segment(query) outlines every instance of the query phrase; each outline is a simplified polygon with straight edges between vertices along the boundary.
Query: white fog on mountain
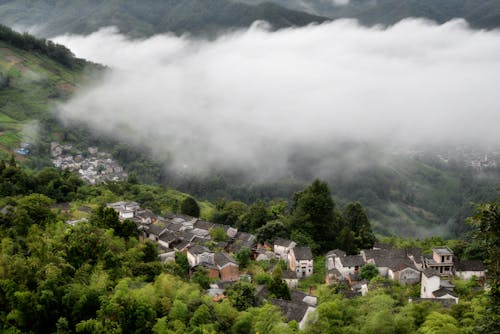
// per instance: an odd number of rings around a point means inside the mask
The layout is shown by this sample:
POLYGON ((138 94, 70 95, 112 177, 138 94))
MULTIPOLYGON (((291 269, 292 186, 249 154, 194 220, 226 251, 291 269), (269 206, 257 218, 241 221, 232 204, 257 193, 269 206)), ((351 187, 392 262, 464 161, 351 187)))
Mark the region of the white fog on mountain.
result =
POLYGON ((247 30, 227 33, 211 41, 196 39, 188 36, 160 35, 145 39, 132 40, 122 35, 114 28, 106 28, 87 36, 62 35, 54 41, 64 44, 78 56, 111 67, 103 80, 82 89, 68 103, 58 106, 59 117, 68 122, 84 122, 97 131, 112 135, 132 143, 146 146, 159 155, 172 154, 175 164, 196 170, 214 167, 237 167, 255 170, 272 170, 276 175, 285 170, 290 156, 299 143, 304 149, 333 146, 339 142, 351 141, 389 146, 446 143, 472 143, 489 145, 500 142, 498 105, 500 101, 500 31, 471 30, 463 20, 456 20, 440 25, 418 19, 407 19, 393 26, 366 28, 349 19, 319 25, 270 31, 257 24, 247 30))

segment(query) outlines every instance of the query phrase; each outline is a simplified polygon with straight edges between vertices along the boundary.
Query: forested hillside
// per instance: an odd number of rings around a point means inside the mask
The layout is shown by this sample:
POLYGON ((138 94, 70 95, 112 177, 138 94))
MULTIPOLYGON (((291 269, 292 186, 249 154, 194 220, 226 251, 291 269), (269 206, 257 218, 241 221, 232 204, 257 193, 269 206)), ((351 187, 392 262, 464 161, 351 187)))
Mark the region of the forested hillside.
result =
POLYGON ((158 0, 147 0, 138 2, 129 0, 55 1, 40 0, 27 2, 26 1, 0 1, 0 23, 25 28, 33 28, 34 33, 41 36, 55 36, 69 33, 80 34, 87 34, 107 26, 117 26, 121 32, 134 37, 148 36, 159 33, 173 32, 178 34, 187 33, 209 36, 223 30, 250 26, 255 20, 263 20, 269 22, 276 28, 306 25, 313 22, 323 22, 326 18, 306 13, 292 10, 273 4, 248 5, 232 0, 189 0, 185 1, 171 0, 166 1, 158 0))
MULTIPOLYGON (((175 257, 175 262, 159 262, 157 245, 139 238, 135 223, 118 221, 118 214, 112 209, 104 209, 103 203, 121 198, 140 200, 141 193, 149 188, 130 181, 100 186, 86 186, 72 174, 48 169, 34 174, 21 170, 14 160, 0 162, 0 189, 2 196, 0 203, 0 330, 9 332, 66 333, 282 333, 433 333, 440 330, 446 333, 476 333, 481 330, 488 334, 497 327, 498 279, 492 280, 492 290, 486 294, 476 280, 465 281, 455 278, 453 282, 461 302, 452 306, 436 302, 408 302, 418 295, 418 287, 405 286, 373 274, 369 286, 369 294, 347 299, 345 283, 324 285, 324 257, 316 258, 315 271, 317 275, 307 282, 314 283, 318 306, 300 331, 296 321, 292 321, 268 300, 257 297, 257 288, 266 284, 271 290, 273 281, 281 282, 281 270, 274 268, 272 278, 266 271, 272 266, 280 266, 277 262, 239 260, 241 271, 256 279, 253 283, 243 281, 226 288, 227 298, 215 299, 205 293, 210 279, 202 270, 189 271, 187 256, 180 252, 175 257), (71 216, 84 213, 89 221, 71 222, 71 216)), ((325 225, 335 220, 331 213, 334 209, 329 192, 323 183, 316 182, 295 197, 292 228, 303 233, 309 228, 321 239, 322 225, 312 226, 306 222, 312 218, 325 225)), ((475 244, 481 258, 495 259, 498 254, 498 206, 493 203, 479 207, 473 220, 477 230, 475 241, 465 240, 454 243, 456 252, 475 244)), ((358 205, 354 204, 343 213, 344 217, 364 227, 358 205)), ((490 275, 498 276, 498 267, 493 260, 490 264, 490 275)), ((436 245, 445 242, 436 238, 420 244, 436 245)), ((259 217, 258 206, 250 210, 253 217, 259 217)), ((160 194, 167 189, 157 189, 160 194)))
POLYGON ((447 0, 443 1, 427 0, 380 0, 376 1, 366 0, 334 1, 314 0, 242 0, 242 2, 253 4, 265 2, 272 2, 291 9, 299 10, 318 15, 326 16, 333 19, 344 18, 354 18, 367 25, 381 24, 390 25, 406 18, 413 17, 426 18, 441 23, 457 18, 463 18, 476 28, 492 29, 500 27, 500 5, 498 1, 494 0, 447 0))

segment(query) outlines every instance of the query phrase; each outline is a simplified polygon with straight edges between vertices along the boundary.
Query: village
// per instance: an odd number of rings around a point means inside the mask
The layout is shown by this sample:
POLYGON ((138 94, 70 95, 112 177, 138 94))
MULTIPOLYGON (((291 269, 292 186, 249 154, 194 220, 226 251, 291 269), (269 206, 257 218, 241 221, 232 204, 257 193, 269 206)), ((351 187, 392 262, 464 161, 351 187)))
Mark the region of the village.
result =
POLYGON ((52 142, 50 150, 52 161, 55 167, 63 170, 67 170, 77 172, 81 179, 92 185, 109 181, 120 181, 126 179, 128 175, 118 163, 113 159, 109 153, 99 151, 97 147, 88 147, 87 152, 73 152, 73 146, 69 144, 61 144, 57 142, 52 142))
MULTIPOLYGON (((257 244, 255 236, 226 225, 216 224, 194 217, 176 214, 158 216, 149 210, 141 208, 138 203, 122 201, 106 205, 118 213, 120 220, 130 219, 136 223, 142 240, 149 240, 158 244, 159 258, 162 262, 175 261, 175 253, 180 252, 186 254, 191 272, 203 267, 212 281, 208 293, 216 300, 224 299, 224 291, 227 286, 242 279, 253 279, 240 269, 234 255, 245 247, 250 250, 255 261, 283 261, 287 268, 282 274, 282 279, 291 290, 291 300, 271 298, 265 286, 257 286, 257 296, 262 301, 267 300, 280 308, 289 321, 294 320, 303 328, 308 315, 316 308, 317 299, 313 294, 312 288, 306 293, 297 289, 300 280, 312 275, 314 271, 314 259, 310 247, 300 247, 293 241, 280 238, 275 239, 273 244, 257 244)), ((451 280, 454 276, 468 281, 474 277, 484 284, 485 267, 481 261, 457 261, 452 251, 446 247, 434 247, 431 254, 423 254, 420 248, 396 249, 384 244, 376 243, 372 249, 361 250, 358 255, 348 255, 342 250, 336 249, 327 253, 325 259, 326 275, 325 280, 327 284, 343 283, 349 288, 341 293, 348 299, 368 293, 368 281, 360 279, 359 275, 362 267, 369 264, 377 268, 380 276, 396 281, 403 285, 412 285, 421 284, 420 298, 414 298, 411 302, 428 301, 438 302, 446 306, 458 303, 458 298, 451 280)))

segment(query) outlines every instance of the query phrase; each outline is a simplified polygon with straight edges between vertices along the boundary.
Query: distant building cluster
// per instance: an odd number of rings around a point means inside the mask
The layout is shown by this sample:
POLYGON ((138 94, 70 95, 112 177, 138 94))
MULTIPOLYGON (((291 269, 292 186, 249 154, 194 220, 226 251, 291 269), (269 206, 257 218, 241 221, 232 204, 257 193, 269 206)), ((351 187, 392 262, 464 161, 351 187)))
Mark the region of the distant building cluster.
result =
POLYGON ((372 249, 363 250, 357 255, 347 255, 341 250, 334 250, 327 253, 326 258, 326 282, 329 284, 343 281, 353 288, 352 294, 364 295, 368 290, 367 282, 359 279, 360 268, 367 264, 372 264, 377 268, 381 276, 394 280, 403 285, 409 285, 421 283, 420 299, 429 300, 446 299, 446 302, 458 303, 458 297, 454 291, 454 286, 449 279, 454 276, 467 280, 476 277, 480 282, 484 282, 486 273, 484 264, 480 261, 457 261, 454 257, 453 253, 448 247, 436 247, 432 249, 432 254, 423 254, 420 248, 395 249, 387 245, 378 244, 372 249))
POLYGON ((111 181, 120 181, 126 179, 128 175, 124 171, 122 167, 113 159, 109 153, 99 152, 97 147, 88 147, 86 155, 81 152, 73 153, 73 149, 72 145, 66 144, 61 144, 57 142, 51 142, 51 156, 53 164, 58 168, 71 171, 78 172, 79 176, 85 181, 90 184, 96 184, 111 181))

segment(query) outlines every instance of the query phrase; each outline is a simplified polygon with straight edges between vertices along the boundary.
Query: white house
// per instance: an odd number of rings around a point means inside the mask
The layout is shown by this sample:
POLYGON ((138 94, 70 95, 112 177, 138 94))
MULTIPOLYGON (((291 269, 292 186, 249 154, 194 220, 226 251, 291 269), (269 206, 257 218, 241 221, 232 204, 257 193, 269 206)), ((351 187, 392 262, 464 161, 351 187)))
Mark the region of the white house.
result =
POLYGON ((484 278, 486 274, 486 269, 484 265, 481 261, 477 260, 471 260, 469 261, 464 261, 456 262, 454 268, 455 266, 455 275, 460 278, 466 280, 470 280, 474 276, 479 279, 484 278))
POLYGON ((192 247, 188 248, 187 255, 187 257, 190 267, 193 267, 198 265, 203 262, 213 264, 214 262, 214 253, 213 253, 207 248, 203 246, 197 245, 193 245, 192 247))
POLYGON ((434 298, 433 293, 433 292, 438 290, 440 287, 440 278, 439 273, 432 269, 427 269, 422 272, 421 279, 421 292, 420 297, 423 298, 434 298))
POLYGON ((458 303, 458 297, 453 291, 454 286, 450 282, 446 280, 441 280, 440 273, 433 269, 426 269, 422 272, 421 279, 421 298, 448 299, 452 299, 456 303, 458 303))
POLYGON ((274 242, 274 252, 279 259, 286 261, 288 261, 289 255, 290 250, 294 248, 296 244, 294 241, 284 239, 280 238, 276 238, 274 242))
POLYGON ((412 263, 407 260, 403 260, 399 261, 396 261, 389 267, 388 272, 388 278, 397 281, 403 285, 416 284, 420 282, 421 278, 420 279, 421 274, 419 270, 416 269, 412 263))
POLYGON ((289 252, 289 256, 288 260, 290 269, 295 272, 298 278, 307 277, 313 275, 313 256, 310 247, 294 247, 296 248, 291 248, 289 252))
POLYGON ((344 279, 347 275, 352 275, 357 274, 361 266, 363 266, 365 263, 361 255, 348 255, 350 256, 338 257, 335 258, 335 267, 341 274, 344 279))

